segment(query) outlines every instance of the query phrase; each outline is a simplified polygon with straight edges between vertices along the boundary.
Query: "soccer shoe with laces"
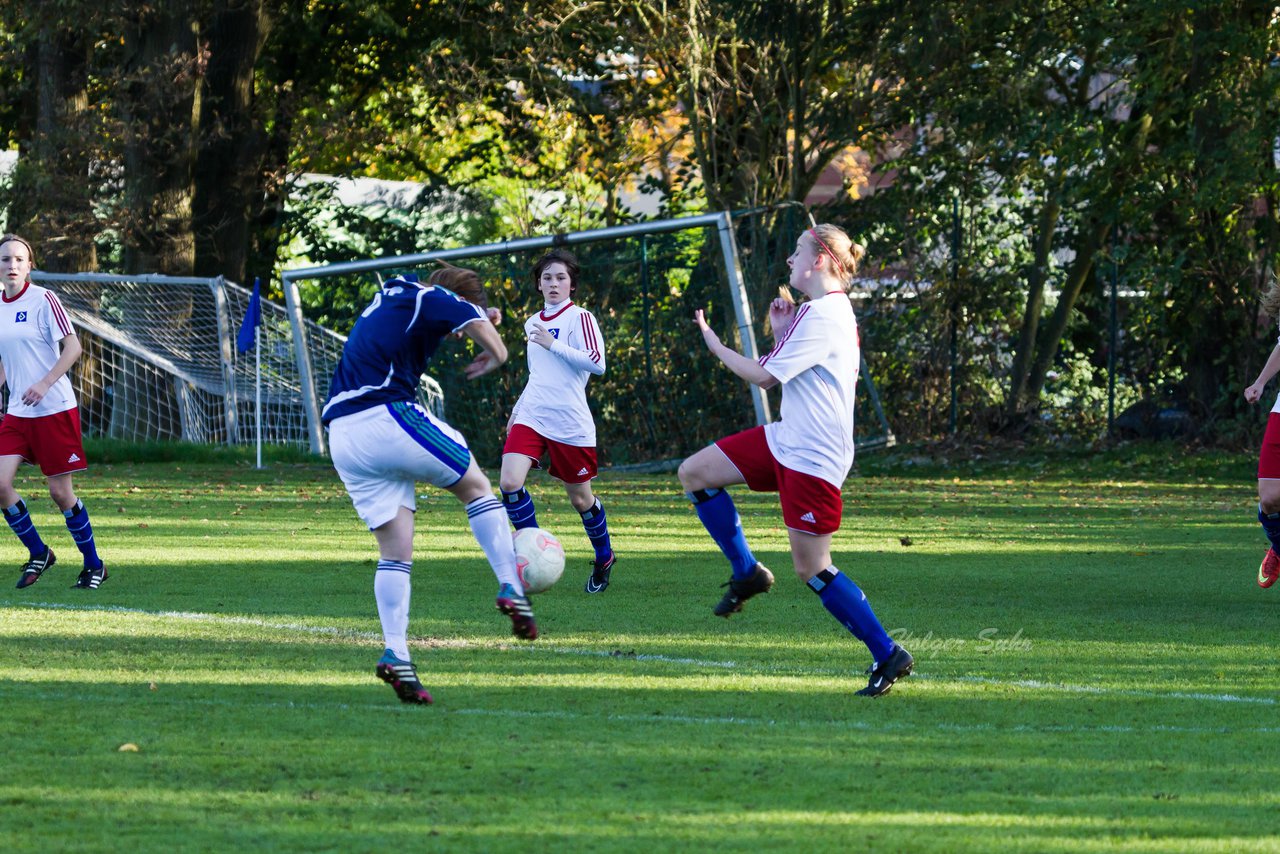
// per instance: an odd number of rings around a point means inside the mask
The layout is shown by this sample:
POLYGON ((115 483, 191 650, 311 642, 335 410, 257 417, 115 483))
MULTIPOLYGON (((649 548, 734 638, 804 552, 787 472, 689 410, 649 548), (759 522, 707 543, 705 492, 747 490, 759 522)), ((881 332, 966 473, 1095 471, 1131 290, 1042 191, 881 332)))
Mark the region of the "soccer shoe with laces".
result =
POLYGON ((39 579, 43 572, 56 563, 56 558, 51 548, 46 548, 46 552, 42 557, 32 558, 23 565, 21 575, 16 585, 18 589, 24 588, 33 584, 39 579))
POLYGON ((94 568, 84 568, 81 572, 76 582, 72 587, 82 589, 96 589, 107 579, 108 575, 105 565, 94 568))
POLYGON ((538 630, 529 599, 525 595, 517 594, 511 584, 503 584, 500 588, 495 601, 495 607, 502 613, 510 618, 512 622, 513 635, 519 638, 532 641, 538 637, 538 630))
POLYGON ((878 662, 874 664, 870 674, 868 686, 856 692, 859 696, 879 697, 889 692, 895 682, 899 679, 911 674, 914 664, 914 660, 910 653, 900 646, 895 644, 893 651, 883 663, 878 662))
POLYGON ((1268 588, 1272 586, 1280 575, 1280 555, 1273 549, 1269 549, 1260 565, 1257 578, 1257 585, 1263 588, 1268 588))
POLYGON ((774 578, 770 571, 761 563, 757 563, 751 575, 743 579, 733 578, 720 586, 729 588, 720 601, 713 609, 715 616, 727 617, 742 610, 744 602, 758 594, 768 592, 774 582, 774 578))
POLYGON ((609 558, 602 563, 598 561, 592 563, 593 568, 592 573, 585 585, 585 592, 592 594, 602 592, 609 586, 611 570, 616 561, 616 556, 611 552, 609 558))
POLYGON ((392 687, 402 702, 412 704, 432 704, 432 697, 418 679, 415 666, 409 661, 400 660, 390 649, 386 649, 375 670, 377 676, 392 687))

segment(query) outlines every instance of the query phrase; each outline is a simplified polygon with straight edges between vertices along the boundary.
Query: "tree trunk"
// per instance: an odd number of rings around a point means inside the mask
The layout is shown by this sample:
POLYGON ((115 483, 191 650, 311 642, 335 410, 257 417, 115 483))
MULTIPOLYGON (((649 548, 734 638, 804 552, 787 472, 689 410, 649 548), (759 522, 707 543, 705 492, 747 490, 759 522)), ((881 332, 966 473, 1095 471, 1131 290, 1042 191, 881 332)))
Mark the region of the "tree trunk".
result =
POLYGON ((192 275, 195 255, 192 221, 193 180, 203 60, 197 51, 197 26, 190 12, 190 4, 174 0, 158 0, 150 5, 135 7, 126 28, 126 45, 130 54, 121 93, 121 109, 124 120, 125 205, 124 264, 126 272, 192 275))
POLYGON ((262 0, 217 0, 208 34, 210 51, 199 125, 202 133, 195 174, 193 226, 195 239, 195 274, 205 276, 223 275, 237 282, 246 282, 251 212, 261 194, 262 164, 266 142, 255 106, 254 71, 266 35, 267 23, 262 0))
POLYGON ((1022 326, 1016 343, 1006 407, 1006 417, 1012 419, 1021 411, 1031 365, 1034 356, 1040 317, 1043 309, 1045 280, 1060 208, 1060 203, 1056 199, 1047 201, 1041 210, 1033 264, 1028 275, 1028 291, 1022 326))
POLYGON ((1110 231, 1110 223, 1096 220, 1086 225, 1079 245, 1062 287, 1058 303, 1046 329, 1043 344, 1038 351, 1028 379, 1027 397, 1034 400, 1040 395, 1068 324, 1071 312, 1079 295, 1093 268, 1094 259, 1110 231))

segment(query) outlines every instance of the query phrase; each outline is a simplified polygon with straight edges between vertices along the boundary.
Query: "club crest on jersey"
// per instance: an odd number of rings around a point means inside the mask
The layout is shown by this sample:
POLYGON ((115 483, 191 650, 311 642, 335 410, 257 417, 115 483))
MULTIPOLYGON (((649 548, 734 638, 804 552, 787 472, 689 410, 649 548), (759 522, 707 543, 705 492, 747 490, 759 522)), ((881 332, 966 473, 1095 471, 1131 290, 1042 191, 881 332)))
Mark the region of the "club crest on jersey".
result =
POLYGON ((554 339, 558 340, 558 334, 560 330, 557 328, 550 328, 548 330, 554 339))
POLYGON ((27 321, 27 311, 21 311, 16 313, 15 318, 15 322, 19 323, 27 321))

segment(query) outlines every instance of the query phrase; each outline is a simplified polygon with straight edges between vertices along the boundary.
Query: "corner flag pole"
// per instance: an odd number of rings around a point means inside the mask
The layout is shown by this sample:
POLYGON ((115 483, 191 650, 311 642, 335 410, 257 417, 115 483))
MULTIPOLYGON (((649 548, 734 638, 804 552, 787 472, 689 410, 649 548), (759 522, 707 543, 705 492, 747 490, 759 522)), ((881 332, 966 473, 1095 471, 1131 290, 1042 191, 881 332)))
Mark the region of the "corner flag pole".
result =
POLYGON ((255 325, 254 331, 255 341, 255 431, 256 453, 256 469, 263 469, 262 454, 262 417, 261 394, 261 348, 260 343, 261 323, 255 325))

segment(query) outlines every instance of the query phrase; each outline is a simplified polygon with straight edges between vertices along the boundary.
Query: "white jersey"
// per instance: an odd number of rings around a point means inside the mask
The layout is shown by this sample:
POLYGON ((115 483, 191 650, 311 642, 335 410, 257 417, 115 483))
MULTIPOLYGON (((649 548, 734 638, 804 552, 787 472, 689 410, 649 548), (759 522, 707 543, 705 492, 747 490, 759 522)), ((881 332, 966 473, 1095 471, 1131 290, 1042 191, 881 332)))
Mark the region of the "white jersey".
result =
POLYGON ((48 374, 61 355, 60 341, 75 331, 59 299, 47 289, 29 282, 22 292, 11 300, 0 291, 0 359, 9 389, 8 413, 17 417, 31 418, 54 414, 75 408, 77 403, 69 377, 65 374, 55 382, 43 399, 33 407, 24 403, 21 398, 25 391, 48 374))
POLYGON ((850 299, 840 291, 798 306, 792 325, 778 341, 772 351, 759 360, 761 365, 782 384, 781 419, 764 427, 769 448, 779 463, 787 468, 819 478, 840 489, 854 459, 854 408, 856 384, 860 365, 860 349, 857 325, 850 299))
POLYGON ((569 300, 551 315, 545 310, 528 319, 523 326, 527 338, 537 321, 547 328, 555 340, 550 350, 531 342, 527 346, 529 380, 514 408, 511 423, 526 425, 545 438, 576 447, 596 447, 596 428, 587 402, 585 389, 590 375, 604 375, 606 362, 603 341, 594 315, 569 300))

